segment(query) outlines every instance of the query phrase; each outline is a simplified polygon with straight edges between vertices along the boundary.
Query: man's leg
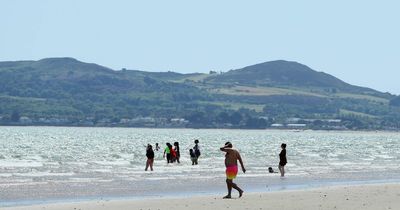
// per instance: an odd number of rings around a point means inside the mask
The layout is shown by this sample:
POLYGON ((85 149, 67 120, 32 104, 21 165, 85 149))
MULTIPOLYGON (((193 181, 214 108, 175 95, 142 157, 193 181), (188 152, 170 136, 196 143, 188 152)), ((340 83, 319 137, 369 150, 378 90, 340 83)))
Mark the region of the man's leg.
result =
POLYGON ((232 183, 231 183, 233 188, 237 190, 239 193, 239 198, 242 197, 243 191, 242 189, 237 186, 237 184, 233 183, 233 181, 232 179, 232 183))
POLYGON ((222 198, 227 199, 231 198, 232 184, 232 180, 228 179, 226 179, 227 188, 228 190, 228 194, 224 197, 222 198))

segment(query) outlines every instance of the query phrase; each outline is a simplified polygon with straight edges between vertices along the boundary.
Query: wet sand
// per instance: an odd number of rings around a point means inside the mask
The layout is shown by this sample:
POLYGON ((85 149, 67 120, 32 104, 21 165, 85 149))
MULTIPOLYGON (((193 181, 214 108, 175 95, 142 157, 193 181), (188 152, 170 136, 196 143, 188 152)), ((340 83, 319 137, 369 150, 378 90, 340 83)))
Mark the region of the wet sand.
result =
POLYGON ((376 184, 372 185, 346 186, 338 186, 304 190, 257 193, 245 193, 241 199, 237 198, 237 193, 233 194, 234 198, 226 200, 221 198, 224 195, 216 196, 212 196, 173 198, 167 198, 136 200, 101 200, 86 202, 47 204, 39 205, 2 208, 5 210, 82 210, 117 210, 122 209, 149 210, 179 210, 216 209, 243 210, 249 209, 254 210, 259 210, 266 209, 270 210, 287 209, 302 209, 313 210, 330 209, 334 210, 341 209, 361 210, 400 209, 400 184, 376 184))

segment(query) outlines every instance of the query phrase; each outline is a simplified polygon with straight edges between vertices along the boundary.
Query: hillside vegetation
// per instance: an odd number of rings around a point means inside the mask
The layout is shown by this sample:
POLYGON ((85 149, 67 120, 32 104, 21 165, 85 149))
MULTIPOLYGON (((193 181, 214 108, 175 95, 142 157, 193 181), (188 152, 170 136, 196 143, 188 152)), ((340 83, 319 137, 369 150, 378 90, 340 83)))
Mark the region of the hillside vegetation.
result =
POLYGON ((295 62, 281 61, 272 61, 250 66, 220 74, 203 74, 199 73, 183 74, 172 72, 150 72, 134 70, 115 70, 95 64, 85 63, 72 58, 49 58, 36 61, 0 62, 0 124, 42 124, 75 125, 130 126, 165 127, 169 126, 188 127, 266 128, 275 123, 286 124, 294 120, 299 124, 306 124, 307 128, 352 129, 398 129, 400 117, 399 98, 388 93, 384 93, 368 88, 351 85, 329 74, 315 71, 304 65, 295 62), (331 124, 326 122, 333 119, 339 119, 341 123, 331 124))

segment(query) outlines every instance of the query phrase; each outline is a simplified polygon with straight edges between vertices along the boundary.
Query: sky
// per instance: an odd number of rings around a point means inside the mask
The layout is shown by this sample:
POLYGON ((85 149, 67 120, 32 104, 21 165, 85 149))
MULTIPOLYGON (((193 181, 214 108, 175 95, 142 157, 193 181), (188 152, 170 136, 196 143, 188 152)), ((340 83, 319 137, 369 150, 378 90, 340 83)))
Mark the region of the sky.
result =
POLYGON ((122 68, 152 71, 172 71, 184 73, 218 71, 226 71, 272 60, 283 60, 296 61, 317 70, 331 74, 351 84, 369 87, 385 92, 400 94, 399 80, 400 76, 400 1, 346 0, 325 1, 317 0, 289 0, 275 1, 204 0, 199 1, 177 0, 148 0, 144 1, 126 0, 56 0, 37 0, 33 1, 15 0, 0 0, 0 61, 29 60, 37 60, 49 57, 72 57, 85 62, 95 63, 118 70, 122 68))

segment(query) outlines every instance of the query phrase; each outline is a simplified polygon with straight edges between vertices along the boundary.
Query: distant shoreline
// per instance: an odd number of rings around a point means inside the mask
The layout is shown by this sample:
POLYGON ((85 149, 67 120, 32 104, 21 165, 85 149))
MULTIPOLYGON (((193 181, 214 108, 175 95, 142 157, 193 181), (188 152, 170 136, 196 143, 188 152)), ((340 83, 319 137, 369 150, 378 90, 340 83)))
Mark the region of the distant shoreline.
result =
POLYGON ((255 130, 261 131, 259 130, 276 131, 291 131, 295 132, 312 131, 324 131, 351 132, 359 132, 357 131, 364 132, 396 132, 394 133, 400 132, 400 129, 396 130, 389 129, 385 130, 383 129, 379 130, 371 129, 304 129, 282 128, 228 128, 221 128, 199 127, 142 127, 120 126, 95 126, 73 125, 28 125, 8 124, 0 124, 0 127, 60 127, 83 128, 126 128, 149 129, 180 129, 203 130, 244 130, 248 131, 255 130))

